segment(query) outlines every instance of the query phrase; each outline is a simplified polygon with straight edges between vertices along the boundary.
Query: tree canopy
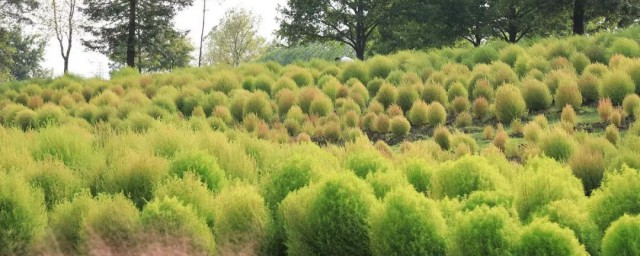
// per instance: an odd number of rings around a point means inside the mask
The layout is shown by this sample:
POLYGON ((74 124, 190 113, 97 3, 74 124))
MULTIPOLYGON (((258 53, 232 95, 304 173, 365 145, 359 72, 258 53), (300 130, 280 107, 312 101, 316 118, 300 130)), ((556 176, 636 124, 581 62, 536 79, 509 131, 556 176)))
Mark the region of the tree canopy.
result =
POLYGON ((258 34, 259 19, 252 13, 242 9, 230 9, 220 21, 219 25, 215 26, 208 34, 207 52, 204 60, 210 64, 226 64, 236 66, 242 63, 256 59, 264 51, 266 40, 258 34))

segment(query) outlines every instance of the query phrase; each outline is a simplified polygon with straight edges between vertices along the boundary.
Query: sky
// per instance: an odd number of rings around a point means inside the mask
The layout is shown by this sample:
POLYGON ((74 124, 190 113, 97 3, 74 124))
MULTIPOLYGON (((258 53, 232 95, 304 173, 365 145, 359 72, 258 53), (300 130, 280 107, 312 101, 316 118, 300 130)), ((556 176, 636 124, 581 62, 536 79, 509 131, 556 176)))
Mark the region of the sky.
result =
MULTIPOLYGON (((193 54, 194 58, 197 57, 197 49, 199 45, 200 33, 202 25, 202 11, 203 1, 207 1, 207 15, 205 29, 205 35, 214 26, 218 24, 226 11, 232 8, 242 8, 251 11, 261 19, 258 33, 269 41, 274 38, 274 31, 278 28, 277 19, 277 5, 286 5, 286 0, 221 0, 194 0, 194 5, 179 12, 175 19, 175 27, 181 30, 190 30, 188 36, 196 48, 193 54)), ((69 66, 69 72, 87 77, 99 76, 103 77, 107 77, 109 72, 108 58, 100 53, 88 51, 83 47, 78 39, 73 44, 69 66)), ((47 69, 52 69, 54 76, 60 76, 63 72, 63 64, 58 44, 54 37, 51 37, 46 48, 43 67, 47 69)))

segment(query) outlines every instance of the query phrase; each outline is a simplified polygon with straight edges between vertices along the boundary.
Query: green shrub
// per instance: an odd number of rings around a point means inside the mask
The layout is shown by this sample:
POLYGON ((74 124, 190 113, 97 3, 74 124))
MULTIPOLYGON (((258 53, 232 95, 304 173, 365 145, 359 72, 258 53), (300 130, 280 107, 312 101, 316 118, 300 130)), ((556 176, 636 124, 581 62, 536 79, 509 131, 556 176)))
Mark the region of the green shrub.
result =
POLYGON ((445 89, 442 85, 436 84, 428 84, 422 89, 421 96, 423 101, 430 104, 434 102, 438 102, 443 105, 446 105, 448 101, 447 99, 448 99, 447 93, 445 89))
POLYGON ((54 206, 68 199, 72 198, 74 194, 80 191, 82 183, 81 179, 69 169, 60 162, 56 161, 45 160, 39 164, 39 166, 27 172, 25 176, 31 186, 41 189, 44 195, 45 204, 48 210, 53 209, 54 206))
POLYGON ((422 101, 416 101, 413 105, 409 112, 409 119, 413 125, 423 125, 428 123, 428 119, 429 105, 426 103, 422 101))
POLYGON ((426 114, 426 119, 427 123, 434 127, 438 125, 443 124, 446 122, 447 114, 445 109, 443 105, 442 105, 438 102, 434 102, 428 106, 426 114))
POLYGON ((533 79, 527 79, 522 83, 522 87, 521 91, 527 107, 531 111, 540 111, 548 109, 552 105, 553 99, 548 87, 543 83, 537 80, 533 79))
POLYGON ((570 169, 565 167, 551 159, 547 158, 533 158, 527 163, 524 171, 516 179, 514 183, 514 206, 520 219, 525 222, 531 221, 534 214, 550 203, 555 201, 564 199, 575 200, 583 199, 584 193, 580 180, 575 177, 570 169))
POLYGON ((97 160, 94 156, 90 138, 82 131, 70 128, 49 128, 41 131, 37 136, 35 148, 32 151, 32 156, 39 161, 50 157, 61 161, 68 167, 75 170, 79 170, 84 168, 88 168, 95 164, 97 160), (74 136, 69 136, 69 134, 74 134, 74 136))
POLYGON ((499 88, 496 94, 496 98, 495 105, 496 116, 500 122, 505 123, 510 123, 515 119, 520 118, 525 115, 526 107, 526 103, 517 87, 510 85, 504 85, 499 88))
POLYGON ((582 74, 587 65, 591 64, 591 60, 585 54, 581 53, 576 53, 571 56, 570 60, 572 63, 574 68, 578 74, 582 74))
POLYGON ((480 97, 475 100, 474 99, 473 108, 473 113, 476 118, 481 119, 485 118, 489 113, 490 111, 490 107, 489 103, 486 98, 482 97, 480 97))
POLYGON ((626 168, 619 173, 612 173, 608 175, 599 189, 594 190, 589 202, 590 204, 589 210, 591 218, 598 226, 601 231, 605 231, 615 220, 621 217, 625 214, 631 214, 635 215, 640 214, 640 202, 636 199, 640 193, 640 174, 637 170, 626 168))
POLYGON ((603 155, 595 150, 587 148, 581 148, 569 159, 569 164, 575 176, 581 179, 583 184, 586 195, 590 195, 593 190, 600 187, 605 171, 605 165, 603 155))
POLYGON ((333 107, 333 103, 330 98, 329 98, 325 96, 320 96, 315 99, 312 102, 309 109, 309 113, 310 115, 325 116, 330 115, 328 114, 333 113, 334 109, 333 107))
POLYGON ((136 112, 128 116, 127 119, 128 125, 132 131, 137 132, 145 132, 150 129, 153 125, 154 123, 154 119, 148 115, 142 113, 136 112))
POLYGON ((607 229, 602 242, 602 256, 627 255, 638 255, 640 252, 640 216, 637 215, 633 216, 625 215, 618 219, 607 229))
POLYGON ((619 54, 631 58, 639 56, 640 48, 640 47, 637 42, 631 39, 627 38, 616 38, 613 42, 610 49, 612 55, 619 54))
POLYGON ((461 112, 456 118, 454 123, 456 127, 460 128, 464 128, 472 125, 473 118, 472 117, 468 112, 461 112))
POLYGON ((392 85, 388 83, 384 83, 380 88, 377 93, 375 99, 384 106, 385 109, 396 102, 398 97, 398 90, 392 85))
POLYGON ((452 226, 449 237, 449 250, 447 254, 456 256, 465 255, 509 255, 515 243, 516 229, 515 221, 510 217, 508 211, 501 207, 490 208, 487 206, 480 206, 471 211, 456 214, 455 218, 452 222, 452 226))
POLYGON ((625 114, 631 116, 635 116, 636 112, 639 110, 640 104, 640 97, 636 94, 631 94, 627 96, 626 96, 622 104, 625 114))
POLYGON ((375 78, 368 82, 366 87, 370 95, 375 95, 377 94, 379 89, 385 84, 385 80, 384 80, 380 78, 375 78))
POLYGON ((376 151, 363 151, 359 152, 355 152, 348 155, 345 164, 345 168, 353 171, 358 177, 365 178, 369 173, 373 173, 387 170, 391 167, 387 160, 376 151))
POLYGON ((599 94, 601 98, 610 98, 614 105, 620 105, 623 101, 626 96, 635 92, 635 85, 633 81, 629 75, 625 72, 621 71, 613 71, 606 74, 602 79, 602 81, 599 87, 599 94))
POLYGON ((128 197, 140 210, 149 201, 153 198, 153 192, 156 186, 168 173, 168 164, 162 158, 146 155, 142 155, 131 152, 127 152, 120 157, 112 165, 110 169, 104 172, 103 177, 102 190, 114 194, 121 193, 128 197))
POLYGON ((372 129, 373 127, 374 129, 373 130, 380 133, 386 133, 390 131, 391 121, 388 115, 384 114, 380 114, 382 115, 378 115, 374 121, 372 129))
POLYGON ((213 230, 215 221, 214 216, 214 194, 208 189, 206 184, 202 183, 197 175, 192 173, 186 173, 184 177, 172 177, 165 180, 160 184, 157 185, 154 191, 154 198, 176 198, 185 205, 190 205, 200 217, 205 220, 210 229, 213 230))
POLYGON ((413 105, 420 97, 415 87, 413 86, 401 86, 398 90, 396 101, 396 105, 397 103, 402 109, 405 112, 409 111, 413 105))
POLYGON ((635 83, 636 93, 640 93, 640 61, 634 60, 630 62, 630 63, 626 65, 625 70, 630 76, 634 82, 635 83))
POLYGON ((569 200, 560 200, 548 204, 543 210, 539 211, 536 217, 545 218, 565 228, 568 228, 575 232, 575 234, 578 239, 586 248, 590 255, 598 255, 600 250, 601 234, 596 225, 590 220, 588 212, 584 210, 582 203, 569 200))
POLYGON ((14 123, 24 131, 30 130, 38 127, 38 123, 37 114, 36 112, 30 109, 24 109, 18 112, 17 112, 14 119, 14 123))
POLYGON ((452 101, 456 98, 458 97, 467 98, 468 100, 468 91, 466 87, 461 83, 457 82, 457 83, 452 84, 447 91, 448 101, 452 101))
POLYGON ((401 165, 401 169, 405 176, 407 180, 413 187, 417 191, 426 195, 431 189, 430 188, 431 184, 430 180, 435 169, 434 167, 424 160, 417 158, 412 158, 406 161, 401 165))
POLYGON ((157 199, 147 204, 140 215, 140 219, 142 226, 147 234, 156 235, 162 237, 166 236, 171 237, 171 240, 188 243, 186 245, 182 244, 180 246, 186 246, 189 253, 199 254, 203 253, 210 254, 216 254, 215 242, 213 237, 204 221, 200 218, 191 207, 183 205, 177 198, 166 198, 157 199))
POLYGON ((488 46, 484 46, 484 47, 477 48, 473 53, 472 58, 472 62, 476 64, 489 64, 496 60, 498 60, 500 56, 499 55, 498 51, 497 51, 493 48, 488 46))
POLYGON ((100 195, 94 205, 86 213, 82 219, 80 234, 80 245, 83 250, 90 250, 97 246, 104 246, 114 251, 114 253, 122 254, 132 249, 139 242, 140 227, 139 212, 132 202, 121 195, 110 196, 100 195))
POLYGON ((493 190, 498 189, 504 185, 504 178, 500 176, 495 168, 489 164, 487 160, 481 157, 466 156, 453 162, 447 162, 442 165, 439 170, 434 173, 431 179, 431 196, 440 199, 446 197, 452 198, 459 197, 465 197, 475 191, 484 190, 493 190))
POLYGON ((436 202, 427 198, 411 189, 406 188, 392 191, 386 196, 382 207, 375 208, 372 212, 371 217, 371 226, 370 237, 373 255, 444 255, 446 250, 445 230, 446 224, 444 219, 438 209, 436 202))
POLYGON ((252 90, 260 90, 264 92, 269 95, 273 94, 272 93, 275 82, 270 76, 264 74, 260 74, 262 75, 257 76, 253 82, 252 90))
POLYGON ((463 133, 459 132, 455 132, 450 138, 451 142, 451 149, 456 149, 456 150, 462 145, 469 150, 469 153, 474 153, 478 152, 478 145, 475 139, 468 134, 463 133))
POLYGON ((345 65, 339 75, 340 81, 344 83, 353 78, 357 79, 363 83, 367 83, 369 80, 369 73, 366 65, 362 62, 358 61, 354 61, 345 65))
POLYGON ((589 103, 596 102, 599 97, 598 91, 599 83, 599 79, 595 75, 589 74, 584 74, 578 81, 578 86, 582 95, 584 103, 589 103))
POLYGON ((285 76, 289 77, 290 78, 296 83, 297 87, 301 87, 310 86, 314 84, 314 78, 312 74, 309 70, 302 68, 294 66, 292 66, 285 72, 285 76))
POLYGON ((287 254, 295 256, 302 255, 371 255, 371 246, 368 234, 369 230, 368 220, 370 215, 370 210, 376 201, 371 188, 363 181, 351 174, 332 175, 320 182, 292 193, 282 202, 279 213, 283 220, 286 233, 287 254))
POLYGON ((9 174, 0 171, 0 228, 0 254, 7 255, 22 255, 29 254, 31 247, 42 240, 47 221, 47 216, 42 191, 33 189, 20 177, 14 174, 9 174))
POLYGON ((96 208, 96 201, 86 194, 79 194, 72 200, 63 202, 55 206, 55 207, 50 214, 49 225, 53 238, 57 244, 62 253, 70 255, 73 254, 79 254, 82 248, 81 241, 81 231, 83 228, 83 218, 90 210, 96 208))
POLYGON ((572 126, 576 124, 577 121, 576 120, 577 116, 575 111, 573 107, 570 105, 564 105, 566 106, 562 108, 561 116, 561 120, 563 123, 567 123, 572 125, 572 126))
POLYGON ((526 51, 521 46, 517 45, 510 45, 506 47, 501 49, 500 51, 499 60, 511 66, 514 66, 517 60, 520 56, 526 55, 526 51))
POLYGON ((39 125, 39 126, 43 127, 47 125, 54 125, 60 123, 63 118, 65 114, 58 106, 50 104, 46 104, 36 111, 37 115, 37 121, 39 125))
POLYGON ((475 87, 473 89, 472 95, 474 99, 484 97, 484 98, 489 100, 493 100, 495 92, 492 86, 490 85, 488 80, 479 80, 475 87))
POLYGON ((375 78, 380 78, 384 79, 395 69, 395 65, 391 59, 387 57, 381 55, 374 57, 367 62, 370 77, 375 78))
POLYGON ((573 232, 569 229, 560 227, 558 224, 544 220, 537 220, 523 228, 522 232, 519 237, 516 245, 515 254, 520 255, 538 255, 542 256, 547 255, 587 255, 585 249, 578 241, 575 237, 573 232))
POLYGON ((281 201, 290 193, 308 185, 313 177, 316 175, 316 159, 310 156, 302 154, 294 154, 293 156, 287 157, 284 161, 280 162, 266 175, 265 180, 262 185, 264 198, 267 204, 271 209, 275 210, 281 201))
POLYGON ((365 178, 366 182, 372 187, 375 197, 381 200, 390 192, 399 189, 405 188, 411 186, 407 180, 402 172, 394 170, 388 170, 386 171, 372 173, 365 178))
POLYGON ((542 137, 537 146, 543 151, 545 155, 554 159, 558 161, 565 162, 570 158, 574 151, 577 145, 573 138, 570 136, 563 130, 558 127, 542 137))
POLYGON ((449 150, 450 148, 450 142, 451 132, 445 127, 447 126, 440 125, 435 128, 433 135, 433 138, 436 143, 444 150, 449 150))
POLYGON ((253 251, 257 250, 261 247, 266 235, 269 218, 269 211, 265 204, 264 200, 255 188, 245 185, 236 185, 223 189, 215 200, 215 232, 218 248, 222 251, 238 252, 244 250, 253 251))
POLYGON ((273 108, 272 110, 271 104, 267 95, 260 93, 254 93, 245 100, 242 113, 243 113, 244 118, 250 114, 254 114, 260 118, 266 121, 270 121, 272 117, 273 113, 273 108))
POLYGON ((575 110, 581 107, 583 99, 579 87, 574 83, 565 83, 558 86, 556 91, 555 98, 555 103, 558 108, 562 108, 568 105, 572 106, 575 110))
POLYGON ((620 140, 620 134, 618 128, 614 125, 613 124, 608 126, 607 127, 605 130, 604 136, 611 144, 616 145, 620 140))
POLYGON ((285 89, 294 90, 298 89, 298 87, 295 81, 292 79, 288 77, 284 76, 281 76, 276 82, 274 86, 273 92, 277 93, 278 92, 281 90, 285 89))
POLYGON ((391 121, 390 130, 394 135, 398 137, 402 137, 408 135, 410 131, 411 127, 411 126, 408 120, 403 116, 394 116, 391 121))
POLYGON ((221 190, 226 181, 225 174, 223 170, 218 166, 216 157, 203 151, 185 151, 180 153, 171 161, 169 170, 171 174, 177 175, 179 177, 184 177, 186 173, 192 173, 198 175, 200 179, 211 191, 215 193, 221 190))
POLYGON ((496 86, 500 86, 504 84, 513 83, 518 82, 518 77, 516 73, 512 70, 510 66, 502 62, 494 62, 491 66, 491 77, 490 81, 492 85, 496 86))

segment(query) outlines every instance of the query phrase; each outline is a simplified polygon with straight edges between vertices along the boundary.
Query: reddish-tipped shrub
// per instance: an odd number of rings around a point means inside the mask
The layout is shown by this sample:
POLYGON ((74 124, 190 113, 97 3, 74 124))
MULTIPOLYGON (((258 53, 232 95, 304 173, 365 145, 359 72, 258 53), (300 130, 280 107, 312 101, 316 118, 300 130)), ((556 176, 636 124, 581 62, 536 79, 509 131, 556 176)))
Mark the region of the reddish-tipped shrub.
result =
POLYGON ((601 120, 606 123, 610 121, 612 113, 613 113, 613 106, 611 101, 608 97, 604 99, 600 99, 599 101, 598 108, 598 112, 601 120))

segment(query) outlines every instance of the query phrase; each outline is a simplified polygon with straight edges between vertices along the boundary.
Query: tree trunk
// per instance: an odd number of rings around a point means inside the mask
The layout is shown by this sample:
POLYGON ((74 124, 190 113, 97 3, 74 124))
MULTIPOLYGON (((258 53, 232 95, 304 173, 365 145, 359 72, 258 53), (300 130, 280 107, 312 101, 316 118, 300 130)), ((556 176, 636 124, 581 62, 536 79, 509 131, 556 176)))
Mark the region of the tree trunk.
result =
POLYGON ((584 35, 585 33, 585 13, 586 5, 585 0, 575 0, 574 2, 573 15, 573 33, 577 35, 584 35))
POLYGON ((136 49, 135 51, 136 29, 136 16, 137 0, 129 0, 129 19, 128 30, 127 49, 127 53, 126 60, 127 66, 131 67, 135 67, 135 55, 136 49))
POLYGON ((69 66, 69 58, 68 56, 63 58, 64 62, 64 73, 65 75, 68 74, 69 66))
POLYGON ((198 61, 198 65, 200 68, 202 61, 202 53, 204 38, 205 25, 206 9, 206 1, 208 0, 203 0, 203 11, 202 26, 200 42, 199 53, 198 61))

